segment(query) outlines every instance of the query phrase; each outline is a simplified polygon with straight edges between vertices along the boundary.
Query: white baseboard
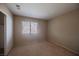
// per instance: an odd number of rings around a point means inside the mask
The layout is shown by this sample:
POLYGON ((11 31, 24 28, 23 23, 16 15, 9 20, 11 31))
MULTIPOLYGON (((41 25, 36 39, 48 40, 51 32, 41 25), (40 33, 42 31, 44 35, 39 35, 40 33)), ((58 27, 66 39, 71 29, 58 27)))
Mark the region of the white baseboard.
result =
POLYGON ((58 42, 53 42, 47 41, 50 42, 52 44, 54 44, 63 48, 76 55, 79 56, 79 53, 67 47, 66 47, 62 44, 58 42))

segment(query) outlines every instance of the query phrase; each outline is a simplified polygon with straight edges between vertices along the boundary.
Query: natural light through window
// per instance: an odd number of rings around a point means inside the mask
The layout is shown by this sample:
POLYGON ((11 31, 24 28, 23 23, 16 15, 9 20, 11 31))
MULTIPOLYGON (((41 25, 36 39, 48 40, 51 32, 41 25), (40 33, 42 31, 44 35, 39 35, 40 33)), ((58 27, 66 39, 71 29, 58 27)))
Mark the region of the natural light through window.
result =
POLYGON ((31 22, 31 33, 37 33, 37 23, 33 22, 31 22))
POLYGON ((29 35, 30 31, 30 22, 22 22, 22 26, 23 24, 22 29, 22 33, 28 33, 29 35))
POLYGON ((34 22, 30 22, 28 21, 26 22, 22 22, 22 33, 25 34, 36 34, 37 32, 37 27, 38 23, 34 22))

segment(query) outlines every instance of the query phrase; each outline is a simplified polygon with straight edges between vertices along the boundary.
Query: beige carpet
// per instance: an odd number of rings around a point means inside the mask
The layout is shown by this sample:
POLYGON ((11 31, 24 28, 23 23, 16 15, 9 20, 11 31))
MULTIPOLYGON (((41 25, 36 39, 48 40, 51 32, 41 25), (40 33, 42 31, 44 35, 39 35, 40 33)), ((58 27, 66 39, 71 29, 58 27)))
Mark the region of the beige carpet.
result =
POLYGON ((9 56, 68 56, 75 55, 66 50, 60 47, 53 44, 51 44, 47 42, 42 42, 40 43, 33 43, 25 46, 17 47, 13 48, 9 54, 9 56))

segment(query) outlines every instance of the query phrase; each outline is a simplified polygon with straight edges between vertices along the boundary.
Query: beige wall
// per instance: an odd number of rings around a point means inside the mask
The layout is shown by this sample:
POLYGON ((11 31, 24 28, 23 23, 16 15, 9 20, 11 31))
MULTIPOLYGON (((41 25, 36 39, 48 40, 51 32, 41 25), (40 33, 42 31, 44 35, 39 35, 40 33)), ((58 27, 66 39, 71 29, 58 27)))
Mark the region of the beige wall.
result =
POLYGON ((12 47, 13 45, 13 20, 12 15, 8 9, 6 8, 7 7, 2 4, 0 4, 0 11, 4 13, 6 16, 4 22, 4 33, 5 31, 4 36, 4 46, 5 50, 5 54, 6 56, 12 47))
POLYGON ((75 10, 71 12, 65 14, 56 18, 49 21, 48 24, 49 24, 48 27, 48 31, 49 37, 48 41, 56 43, 62 43, 60 44, 66 47, 75 51, 79 52, 79 9, 78 9, 76 10, 75 10))
POLYGON ((14 36, 15 46, 22 46, 36 42, 41 42, 45 40, 47 36, 46 37, 47 33, 47 21, 43 20, 39 20, 31 18, 24 17, 18 16, 14 16, 14 36), (24 34, 22 33, 23 27, 22 29, 22 24, 23 20, 25 22, 30 21, 38 23, 37 27, 38 33, 36 34, 24 34))

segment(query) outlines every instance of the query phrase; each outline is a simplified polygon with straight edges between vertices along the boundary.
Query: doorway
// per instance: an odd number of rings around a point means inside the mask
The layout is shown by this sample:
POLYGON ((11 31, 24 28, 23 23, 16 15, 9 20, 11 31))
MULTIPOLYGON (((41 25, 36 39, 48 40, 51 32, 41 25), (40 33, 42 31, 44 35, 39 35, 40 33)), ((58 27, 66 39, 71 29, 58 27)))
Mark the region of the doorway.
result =
POLYGON ((0 56, 4 55, 4 22, 5 16, 1 11, 0 13, 0 56))

